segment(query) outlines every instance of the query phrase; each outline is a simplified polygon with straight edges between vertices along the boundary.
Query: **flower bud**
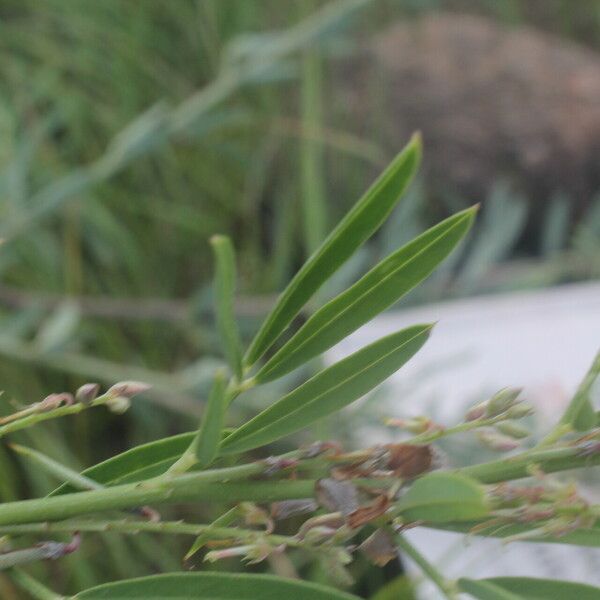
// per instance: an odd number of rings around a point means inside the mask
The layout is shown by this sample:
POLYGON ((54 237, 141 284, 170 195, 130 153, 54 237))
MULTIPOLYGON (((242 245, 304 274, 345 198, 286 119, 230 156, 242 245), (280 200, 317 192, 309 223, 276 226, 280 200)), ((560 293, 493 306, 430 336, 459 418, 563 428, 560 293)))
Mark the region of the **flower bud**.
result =
POLYGON ((311 498, 306 498, 308 499, 288 500, 276 502, 271 505, 271 515, 273 519, 278 520, 286 519, 293 516, 315 512, 318 508, 317 503, 311 498))
POLYGON ((97 398, 101 386, 97 383, 86 383, 77 389, 75 396, 76 401, 87 406, 91 405, 93 401, 97 398))
POLYGON ((215 551, 211 551, 207 552, 203 561, 213 563, 223 559, 228 558, 240 556, 244 556, 247 551, 251 546, 242 546, 240 547, 234 547, 228 548, 221 550, 215 551))
POLYGON ((337 533, 337 529, 322 525, 317 525, 319 526, 312 527, 305 532, 303 538, 308 544, 312 545, 321 544, 329 540, 337 533))
POLYGON ((46 412, 51 411, 58 408, 62 406, 69 406, 74 403, 74 399, 71 393, 65 392, 60 393, 55 393, 51 394, 43 399, 42 401, 37 404, 37 408, 38 412, 46 412))
POLYGON ((434 427, 434 425, 430 418, 423 416, 418 416, 413 418, 405 419, 390 418, 385 421, 385 425, 399 428, 414 434, 419 434, 427 432, 434 427))
POLYGON ((137 381, 125 381, 114 384, 107 392, 107 396, 122 397, 129 399, 150 389, 151 385, 137 381))
POLYGON ((512 438, 490 430, 487 431, 482 431, 477 434, 479 440, 483 445, 492 450, 501 452, 505 452, 516 449, 520 444, 512 438))
POLYGON ((516 439, 520 439, 528 437, 530 435, 530 431, 526 428, 520 424, 512 421, 506 421, 504 422, 498 423, 495 427, 498 431, 512 438, 516 439))
POLYGON ((267 533, 271 533, 274 528, 274 523, 267 512, 252 502, 243 502, 238 505, 238 511, 242 514, 244 521, 247 525, 255 525, 264 526, 267 533))
POLYGON ((111 412, 115 414, 122 414, 126 412, 131 406, 131 402, 129 398, 124 396, 116 396, 110 398, 106 401, 106 405, 111 412))
POLYGON ((516 404, 509 409, 506 414, 507 418, 514 419, 519 419, 533 414, 534 412, 533 407, 525 403, 520 402, 516 404))
POLYGON ((485 401, 475 405, 469 409, 465 416, 465 421, 469 422, 477 420, 485 416, 487 411, 488 403, 489 402, 485 401))
POLYGON ((497 393, 488 401, 487 405, 486 416, 493 417, 503 414, 515 404, 522 390, 521 388, 505 388, 497 393))

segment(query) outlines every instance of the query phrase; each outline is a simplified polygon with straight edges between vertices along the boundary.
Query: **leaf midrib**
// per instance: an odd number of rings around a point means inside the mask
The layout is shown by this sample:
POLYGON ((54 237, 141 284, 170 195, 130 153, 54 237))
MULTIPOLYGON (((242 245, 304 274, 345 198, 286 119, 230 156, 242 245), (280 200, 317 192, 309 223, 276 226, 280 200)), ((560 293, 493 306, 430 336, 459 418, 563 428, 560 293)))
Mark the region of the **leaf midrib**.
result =
MULTIPOLYGON (((354 380, 365 372, 366 370, 371 368, 387 358, 392 354, 398 351, 416 338, 431 330, 432 325, 423 329, 405 341, 400 345, 396 347, 376 360, 367 364, 367 365, 347 379, 329 388, 318 395, 311 401, 304 403, 285 415, 253 432, 251 435, 257 435, 270 427, 272 427, 281 421, 292 416, 304 408, 312 405, 321 399, 324 395, 332 393, 339 388, 354 380)), ((227 447, 225 440, 224 447, 227 447)), ((245 438, 241 437, 242 441, 245 438)))

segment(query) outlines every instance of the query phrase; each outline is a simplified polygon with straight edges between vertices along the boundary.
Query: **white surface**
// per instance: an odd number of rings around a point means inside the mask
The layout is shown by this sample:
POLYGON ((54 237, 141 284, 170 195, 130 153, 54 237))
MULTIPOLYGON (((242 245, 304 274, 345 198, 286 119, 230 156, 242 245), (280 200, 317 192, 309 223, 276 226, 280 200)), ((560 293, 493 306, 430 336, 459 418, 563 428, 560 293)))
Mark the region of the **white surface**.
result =
MULTIPOLYGON (((422 350, 391 379, 383 412, 391 416, 426 414, 447 425, 460 421, 466 407, 505 386, 523 387, 526 399, 535 404, 541 422, 555 421, 591 363, 600 345, 600 284, 564 286, 546 291, 491 296, 431 305, 415 309, 387 313, 362 328, 330 352, 330 360, 336 360, 385 335, 412 324, 437 321, 433 334, 422 350)), ((515 543, 503 546, 502 541, 472 538, 465 547, 465 536, 420 528, 407 533, 411 541, 450 577, 481 577, 507 575, 521 575, 568 579, 600 585, 600 550, 545 544, 515 543)), ((371 428, 359 430, 360 444, 380 443, 387 433, 371 428)), ((422 599, 441 598, 434 588, 424 584, 419 591, 422 599)))
POLYGON ((401 403, 389 407, 403 414, 417 413, 434 398, 436 415, 443 421, 451 421, 459 415, 461 409, 473 400, 508 386, 524 387, 528 398, 539 406, 540 416, 551 418, 558 414, 587 370, 600 346, 600 283, 564 286, 547 291, 492 296, 428 305, 421 308, 386 313, 360 329, 333 349, 329 357, 336 360, 383 336, 410 325, 425 322, 437 322, 429 340, 414 358, 389 380, 403 389, 409 382, 418 380, 418 386, 410 392, 410 407, 401 403))

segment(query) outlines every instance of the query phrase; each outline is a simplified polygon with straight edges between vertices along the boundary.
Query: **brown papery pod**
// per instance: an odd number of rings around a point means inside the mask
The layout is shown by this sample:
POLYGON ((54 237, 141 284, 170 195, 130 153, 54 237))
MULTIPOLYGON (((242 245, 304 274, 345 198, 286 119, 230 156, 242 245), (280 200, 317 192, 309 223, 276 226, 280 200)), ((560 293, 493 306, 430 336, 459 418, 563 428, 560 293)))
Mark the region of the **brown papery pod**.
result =
POLYGON ((383 567, 389 562, 397 557, 397 551, 390 535, 382 528, 376 530, 376 531, 360 544, 359 549, 368 559, 369 561, 378 566, 383 567))
POLYGON ((389 453, 388 468, 393 471, 399 477, 403 479, 410 479, 418 476, 432 469, 434 462, 434 453, 431 445, 421 445, 401 444, 388 444, 386 447, 389 453))
POLYGON ((332 511, 340 512, 342 515, 347 516, 354 512, 359 506, 358 492, 355 486, 348 481, 340 481, 330 478, 318 480, 316 487, 316 496, 319 503, 326 508, 332 511))
POLYGON ((353 529, 361 526, 384 514, 390 506, 390 501, 387 495, 379 495, 373 502, 368 505, 362 506, 354 511, 348 516, 347 523, 353 529))

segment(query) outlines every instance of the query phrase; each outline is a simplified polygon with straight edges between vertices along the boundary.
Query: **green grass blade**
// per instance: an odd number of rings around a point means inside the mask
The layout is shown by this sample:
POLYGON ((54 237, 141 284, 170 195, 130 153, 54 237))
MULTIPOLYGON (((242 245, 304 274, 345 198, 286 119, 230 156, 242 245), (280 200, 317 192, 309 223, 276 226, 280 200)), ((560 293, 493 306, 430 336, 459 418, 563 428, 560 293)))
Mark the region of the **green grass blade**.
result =
MULTIPOLYGON (((325 239, 327 230, 326 205, 326 198, 323 167, 324 163, 324 155, 322 142, 311 138, 308 132, 324 129, 322 103, 323 73, 322 60, 318 52, 314 48, 306 51, 302 60, 303 72, 301 87, 301 103, 302 125, 307 134, 301 139, 300 148, 300 184, 302 204, 304 239, 304 244, 308 254, 313 254, 325 239)), ((314 8, 314 2, 309 2, 304 5, 305 10, 314 8)))
POLYGON ((325 351, 347 336, 395 302, 429 275, 448 255, 467 233, 473 221, 476 207, 458 213, 425 232, 386 258, 351 287, 318 310, 290 340, 268 361, 256 375, 256 381, 260 383, 278 378, 325 351))
POLYGON ((231 240, 226 236, 218 235, 211 238, 211 245, 213 249, 216 263, 215 284, 215 309, 218 328, 224 352, 232 371, 239 380, 242 376, 241 345, 234 313, 234 301, 236 272, 235 267, 235 255, 231 240))
POLYGON ((223 372, 219 371, 216 375, 207 403, 200 428, 196 437, 192 445, 193 450, 201 468, 205 468, 211 464, 217 455, 223 432, 223 427, 227 404, 226 389, 226 379, 223 372))
POLYGON ((595 427, 595 413, 590 400, 590 394, 593 386, 600 375, 600 352, 598 352, 591 366, 576 392, 559 423, 572 426, 576 431, 586 431, 595 427))
POLYGON ((128 600, 136 598, 174 600, 255 600, 259 598, 266 600, 279 600, 283 597, 298 600, 358 600, 358 597, 318 584, 286 579, 270 575, 258 575, 206 572, 198 573, 179 573, 156 575, 101 585, 75 595, 72 600, 98 600, 102 599, 121 600, 128 600))
POLYGON ((474 580, 463 578, 461 578, 458 582, 460 589, 478 600, 524 600, 522 596, 513 594, 501 588, 486 580, 474 580))
POLYGON ((595 600, 600 597, 600 588, 585 584, 568 581, 523 577, 498 577, 480 580, 463 579, 459 580, 459 586, 464 590, 482 600, 563 600, 567 599, 588 600, 595 600), (497 595, 485 595, 482 590, 493 590, 497 595))
POLYGON ((413 326, 380 339, 324 370, 288 394, 235 431, 222 442, 221 454, 237 453, 264 445, 308 426, 316 421, 337 411, 364 395, 386 379, 403 365, 420 349, 427 339, 432 326, 427 324, 413 326))
POLYGON ((265 320, 250 346, 245 358, 245 365, 252 366, 275 341, 312 296, 383 223, 410 183, 418 167, 421 157, 421 143, 419 135, 415 135, 404 149, 386 169, 347 215, 340 222, 303 266, 280 296, 274 308, 265 320))

